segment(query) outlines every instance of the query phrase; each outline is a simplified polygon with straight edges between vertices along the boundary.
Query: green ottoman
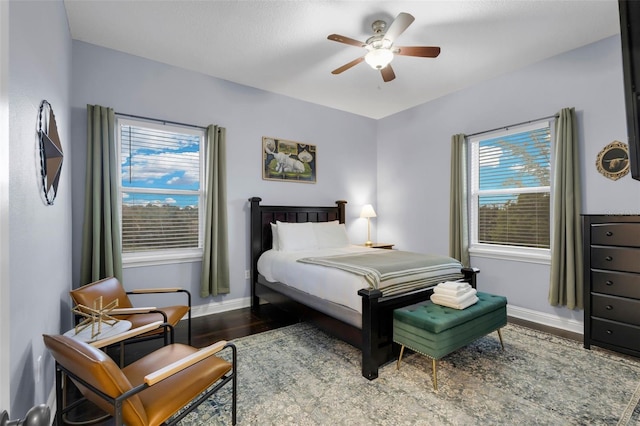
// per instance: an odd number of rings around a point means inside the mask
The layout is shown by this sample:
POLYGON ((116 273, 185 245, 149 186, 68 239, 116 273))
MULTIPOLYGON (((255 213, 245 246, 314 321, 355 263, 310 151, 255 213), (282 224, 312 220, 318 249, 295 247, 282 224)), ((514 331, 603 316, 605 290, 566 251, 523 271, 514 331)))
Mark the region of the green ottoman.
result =
POLYGON ((433 388, 437 391, 437 360, 485 335, 497 330, 502 348, 504 349, 500 328, 506 325, 507 321, 506 309, 507 301, 506 297, 477 292, 478 302, 468 308, 461 310, 446 307, 427 301, 394 310, 393 329, 393 341, 402 345, 397 365, 399 369, 405 346, 432 359, 433 388))

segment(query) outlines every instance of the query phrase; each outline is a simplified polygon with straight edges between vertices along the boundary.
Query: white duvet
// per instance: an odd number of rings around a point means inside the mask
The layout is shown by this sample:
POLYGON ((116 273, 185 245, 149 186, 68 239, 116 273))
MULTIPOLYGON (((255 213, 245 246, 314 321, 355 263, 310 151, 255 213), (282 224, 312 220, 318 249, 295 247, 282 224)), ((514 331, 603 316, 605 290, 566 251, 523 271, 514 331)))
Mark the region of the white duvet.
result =
POLYGON ((385 249, 376 249, 353 245, 339 248, 293 251, 269 250, 263 253, 258 260, 257 266, 258 272, 271 282, 280 282, 302 291, 338 304, 344 305, 358 312, 362 312, 362 298, 356 293, 361 289, 370 287, 367 281, 361 276, 338 269, 296 262, 298 259, 306 257, 318 257, 385 249))

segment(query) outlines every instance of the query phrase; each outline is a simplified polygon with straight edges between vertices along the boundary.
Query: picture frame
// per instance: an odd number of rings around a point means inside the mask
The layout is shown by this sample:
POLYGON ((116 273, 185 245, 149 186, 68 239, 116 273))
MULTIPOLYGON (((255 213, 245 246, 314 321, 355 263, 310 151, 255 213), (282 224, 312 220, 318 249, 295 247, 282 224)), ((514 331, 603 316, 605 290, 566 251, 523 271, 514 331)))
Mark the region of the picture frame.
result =
POLYGON ((617 180, 629 173, 630 164, 628 148, 627 144, 621 142, 616 140, 604 147, 598 154, 596 162, 596 169, 604 176, 613 180, 617 180))
POLYGON ((317 149, 316 145, 270 137, 262 136, 262 179, 285 182, 312 183, 316 183, 317 175, 317 149))

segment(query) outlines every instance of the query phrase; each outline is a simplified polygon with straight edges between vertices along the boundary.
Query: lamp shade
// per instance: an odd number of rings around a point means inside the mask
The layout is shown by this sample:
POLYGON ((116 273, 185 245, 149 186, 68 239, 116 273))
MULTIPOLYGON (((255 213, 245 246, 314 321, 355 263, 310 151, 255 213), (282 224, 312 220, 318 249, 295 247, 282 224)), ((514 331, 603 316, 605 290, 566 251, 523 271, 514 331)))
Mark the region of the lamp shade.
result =
POLYGON ((375 217, 377 216, 371 204, 367 204, 363 206, 360 216, 362 218, 368 218, 375 217))
POLYGON ((378 70, 384 68, 391 62, 394 57, 393 52, 386 48, 375 48, 369 51, 365 56, 365 61, 373 68, 378 70))

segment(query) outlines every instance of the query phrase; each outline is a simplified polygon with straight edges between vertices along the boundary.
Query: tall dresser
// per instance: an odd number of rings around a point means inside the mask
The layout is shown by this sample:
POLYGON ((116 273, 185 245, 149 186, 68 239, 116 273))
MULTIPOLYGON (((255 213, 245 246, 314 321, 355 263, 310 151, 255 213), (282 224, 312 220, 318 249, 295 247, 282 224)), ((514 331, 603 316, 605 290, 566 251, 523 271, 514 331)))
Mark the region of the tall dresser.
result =
POLYGON ((584 257, 584 306, 584 347, 588 349, 592 345, 640 357, 640 215, 583 215, 584 257))

